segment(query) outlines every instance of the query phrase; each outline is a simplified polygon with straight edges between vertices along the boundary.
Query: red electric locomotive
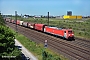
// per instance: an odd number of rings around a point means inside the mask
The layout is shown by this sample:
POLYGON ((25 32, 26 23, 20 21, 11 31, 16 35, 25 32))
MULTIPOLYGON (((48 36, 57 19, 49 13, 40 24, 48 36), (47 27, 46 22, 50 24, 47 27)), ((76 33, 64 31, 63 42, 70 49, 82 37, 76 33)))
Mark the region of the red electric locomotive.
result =
POLYGON ((45 32, 56 35, 60 36, 67 39, 74 39, 74 32, 73 34, 72 29, 63 29, 55 27, 53 27, 45 26, 44 31, 45 32))

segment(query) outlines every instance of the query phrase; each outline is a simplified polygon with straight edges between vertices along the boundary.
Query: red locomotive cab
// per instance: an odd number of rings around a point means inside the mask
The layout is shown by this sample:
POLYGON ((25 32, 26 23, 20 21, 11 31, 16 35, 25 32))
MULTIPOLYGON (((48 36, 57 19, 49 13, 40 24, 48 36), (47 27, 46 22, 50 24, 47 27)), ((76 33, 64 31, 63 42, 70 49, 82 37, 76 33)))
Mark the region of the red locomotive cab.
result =
POLYGON ((74 39, 74 34, 72 30, 68 30, 68 39, 74 39))

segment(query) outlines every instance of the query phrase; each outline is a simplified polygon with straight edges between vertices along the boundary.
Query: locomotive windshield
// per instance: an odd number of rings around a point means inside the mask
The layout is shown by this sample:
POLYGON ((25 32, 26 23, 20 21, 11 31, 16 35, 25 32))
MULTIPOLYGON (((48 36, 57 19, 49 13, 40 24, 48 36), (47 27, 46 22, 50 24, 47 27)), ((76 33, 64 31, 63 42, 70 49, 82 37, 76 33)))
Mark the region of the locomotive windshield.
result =
POLYGON ((71 32, 73 31, 68 31, 69 34, 73 33, 71 32))

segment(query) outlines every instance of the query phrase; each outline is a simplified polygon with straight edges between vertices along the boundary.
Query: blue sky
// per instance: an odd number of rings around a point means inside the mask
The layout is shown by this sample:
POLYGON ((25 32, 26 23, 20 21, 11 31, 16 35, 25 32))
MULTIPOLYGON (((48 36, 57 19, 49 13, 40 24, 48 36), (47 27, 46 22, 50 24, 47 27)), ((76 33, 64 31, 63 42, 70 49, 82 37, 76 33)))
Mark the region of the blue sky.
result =
POLYGON ((0 0, 0 11, 4 14, 8 14, 12 15, 10 14, 14 15, 15 13, 16 10, 20 16, 20 14, 21 14, 25 15, 23 14, 36 15, 47 15, 47 12, 50 12, 50 15, 55 15, 53 16, 60 15, 66 15, 67 10, 68 11, 72 11, 73 15, 81 15, 85 16, 90 15, 90 0, 0 0))

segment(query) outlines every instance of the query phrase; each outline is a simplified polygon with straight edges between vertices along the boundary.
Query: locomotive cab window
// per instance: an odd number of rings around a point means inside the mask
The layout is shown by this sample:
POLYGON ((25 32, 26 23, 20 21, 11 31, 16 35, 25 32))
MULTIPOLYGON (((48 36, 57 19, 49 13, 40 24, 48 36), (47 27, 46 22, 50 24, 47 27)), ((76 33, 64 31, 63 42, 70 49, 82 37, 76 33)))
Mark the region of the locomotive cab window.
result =
POLYGON ((68 31, 69 34, 73 33, 71 32, 73 31, 68 31))

